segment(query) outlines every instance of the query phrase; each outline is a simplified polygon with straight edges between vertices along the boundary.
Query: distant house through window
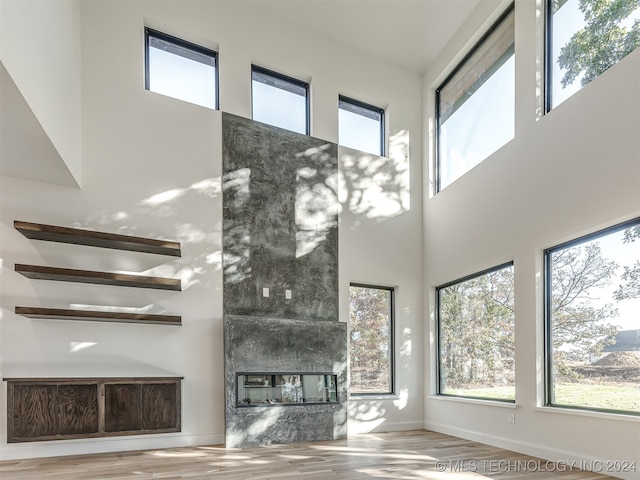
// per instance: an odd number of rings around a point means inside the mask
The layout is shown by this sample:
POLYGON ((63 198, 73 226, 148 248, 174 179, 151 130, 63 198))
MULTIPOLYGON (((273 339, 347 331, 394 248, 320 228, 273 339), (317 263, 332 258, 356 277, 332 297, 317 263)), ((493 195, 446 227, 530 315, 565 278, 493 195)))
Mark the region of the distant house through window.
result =
POLYGON ((218 109, 218 77, 217 52, 146 27, 145 32, 146 41, 145 56, 145 86, 147 90, 213 109, 218 109))
POLYGON ((368 285, 351 284, 350 291, 349 343, 350 371, 350 390, 352 395, 385 394, 394 394, 393 366, 394 359, 394 289, 389 287, 381 287, 368 285))
POLYGON ((384 156, 384 109, 367 104, 341 95, 339 98, 339 144, 351 148, 376 155, 384 156))
POLYGON ((254 120, 303 134, 310 135, 310 117, 309 86, 306 82, 253 65, 252 70, 252 116, 254 120))
POLYGON ((640 415, 640 218, 630 221, 545 250, 545 294, 547 383, 546 387, 546 406, 581 409, 640 415))
POLYGON ((513 5, 498 21, 436 90, 437 128, 437 143, 436 187, 439 192, 477 165, 513 138, 515 133, 515 16, 513 5))

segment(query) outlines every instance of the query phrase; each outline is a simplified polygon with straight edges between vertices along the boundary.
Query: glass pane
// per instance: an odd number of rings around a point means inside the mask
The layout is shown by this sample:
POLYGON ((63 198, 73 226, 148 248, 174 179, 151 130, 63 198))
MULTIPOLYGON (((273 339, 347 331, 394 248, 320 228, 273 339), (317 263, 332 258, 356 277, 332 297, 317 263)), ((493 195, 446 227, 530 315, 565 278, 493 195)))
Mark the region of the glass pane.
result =
POLYGON ((512 265, 438 290, 439 310, 439 393, 459 396, 514 401, 515 397, 515 348, 514 325, 514 270, 512 265))
POLYGON ((595 2, 591 0, 550 0, 550 7, 552 16, 550 46, 551 50, 552 66, 550 74, 551 104, 552 108, 561 103, 631 52, 640 46, 640 3, 636 0, 607 0, 595 2))
POLYGON ((307 134, 307 90, 303 86, 288 82, 279 78, 269 76, 261 72, 254 72, 252 74, 252 115, 254 120, 303 134, 307 134))
POLYGON ((312 403, 337 403, 337 376, 332 374, 281 374, 239 374, 237 388, 238 392, 237 401, 237 406, 259 406, 312 403))
POLYGON ((367 287, 350 286, 350 361, 351 393, 392 393, 392 320, 392 290, 367 287))
POLYGON ((553 250, 550 254, 551 306, 551 342, 552 388, 550 404, 557 405, 640 413, 640 221, 629 226, 566 248, 553 250))
POLYGON ((379 111, 368 109, 355 105, 340 99, 339 106, 339 144, 351 148, 377 155, 382 155, 381 131, 382 114, 379 111))
POLYGON ((216 61, 215 56, 207 56, 198 52, 191 51, 186 48, 149 36, 149 66, 148 78, 149 90, 158 93, 199 105, 214 109, 216 108, 216 61))
POLYGON ((514 137, 515 106, 514 15, 512 11, 475 51, 449 80, 438 90, 438 120, 439 124, 438 161, 439 191, 444 188, 489 156, 514 137))

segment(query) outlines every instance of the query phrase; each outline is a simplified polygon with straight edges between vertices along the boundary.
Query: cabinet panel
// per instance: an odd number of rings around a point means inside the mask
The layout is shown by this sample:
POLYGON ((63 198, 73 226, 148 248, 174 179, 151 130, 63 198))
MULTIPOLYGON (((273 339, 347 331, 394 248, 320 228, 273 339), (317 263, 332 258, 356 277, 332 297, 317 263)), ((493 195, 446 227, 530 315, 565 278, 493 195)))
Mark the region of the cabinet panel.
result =
POLYGON ((97 385, 58 385, 59 419, 59 431, 60 435, 97 433, 99 431, 98 406, 97 385))
POLYGON ((181 427, 181 377, 112 377, 108 378, 4 378, 7 383, 7 443, 143 434, 180 432, 181 427))
POLYGON ((57 409, 57 385, 15 385, 13 392, 14 418, 12 419, 14 428, 14 436, 19 437, 34 437, 41 436, 54 435, 58 432, 57 409))
POLYGON ((146 384, 142 386, 142 428, 146 430, 177 428, 176 388, 176 384, 146 384))
POLYGON ((107 384, 105 387, 105 432, 120 432, 136 430, 141 430, 142 426, 141 407, 141 385, 137 384, 107 384))

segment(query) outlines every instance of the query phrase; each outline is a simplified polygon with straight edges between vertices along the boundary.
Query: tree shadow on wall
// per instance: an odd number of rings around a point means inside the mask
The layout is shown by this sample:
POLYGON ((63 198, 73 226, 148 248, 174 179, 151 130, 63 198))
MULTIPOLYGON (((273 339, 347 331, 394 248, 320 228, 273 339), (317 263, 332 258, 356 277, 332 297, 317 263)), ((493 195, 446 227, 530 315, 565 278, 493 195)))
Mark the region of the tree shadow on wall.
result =
POLYGON ((340 183, 340 202, 342 206, 342 216, 351 218, 351 228, 355 229, 365 222, 380 222, 394 217, 410 210, 410 177, 409 132, 403 129, 390 138, 389 157, 378 156, 344 147, 339 147, 340 183))

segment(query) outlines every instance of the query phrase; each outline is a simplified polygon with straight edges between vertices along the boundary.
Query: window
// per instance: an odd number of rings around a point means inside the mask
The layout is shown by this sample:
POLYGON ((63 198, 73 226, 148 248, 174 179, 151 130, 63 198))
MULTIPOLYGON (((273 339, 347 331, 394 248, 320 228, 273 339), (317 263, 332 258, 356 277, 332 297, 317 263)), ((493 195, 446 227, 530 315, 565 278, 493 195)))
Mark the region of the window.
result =
POLYGON ((636 0, 604 0, 596 2, 592 0, 547 0, 547 60, 546 76, 547 110, 555 107, 627 55, 640 46, 640 3, 636 0))
POLYGON ((379 108, 344 96, 339 96, 339 144, 347 147, 352 148, 376 155, 384 155, 384 109, 379 108))
POLYGON ((634 414, 640 416, 640 218, 552 248, 545 252, 545 291, 547 384, 546 405, 553 406, 634 414))
POLYGON ((310 135, 309 92, 309 87, 308 83, 252 65, 252 119, 303 134, 310 135))
POLYGON ((514 266, 509 263, 436 288, 438 335, 438 394, 474 398, 507 401, 515 401, 515 348, 514 325, 514 266))
POLYGON ((351 394, 390 394, 394 392, 393 380, 394 334, 394 292, 393 288, 353 284, 350 287, 350 317, 349 321, 350 337, 350 364, 351 394))
POLYGON ((437 139, 437 191, 442 190, 508 142, 514 137, 515 107, 515 72, 514 11, 512 6, 436 91, 437 139))
POLYGON ((158 93, 213 109, 218 109, 217 52, 202 47, 154 30, 145 28, 146 46, 145 53, 146 67, 145 85, 146 89, 158 93))

